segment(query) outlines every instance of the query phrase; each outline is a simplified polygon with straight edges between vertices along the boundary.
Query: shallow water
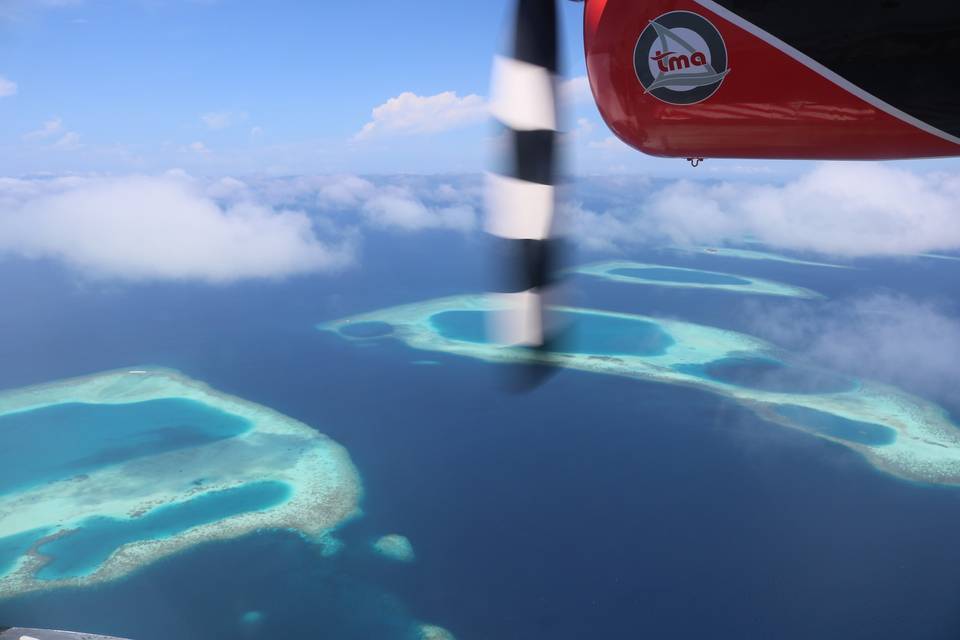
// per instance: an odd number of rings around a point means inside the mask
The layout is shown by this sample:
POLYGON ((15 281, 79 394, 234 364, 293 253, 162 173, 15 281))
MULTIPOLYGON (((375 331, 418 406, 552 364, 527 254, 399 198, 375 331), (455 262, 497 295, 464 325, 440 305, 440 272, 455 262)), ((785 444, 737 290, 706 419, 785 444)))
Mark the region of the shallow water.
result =
POLYGON ((837 438, 870 446, 879 446, 891 444, 897 439, 896 431, 883 425, 847 419, 833 414, 795 405, 781 405, 774 412, 811 430, 837 438))
POLYGON ((389 324, 384 322, 360 322, 342 328, 341 331, 346 336, 357 338, 369 338, 389 335, 393 331, 393 327, 389 324))
POLYGON ((735 357, 723 359, 703 364, 690 364, 678 365, 673 368, 683 373, 749 388, 775 392, 805 394, 836 393, 857 389, 857 382, 850 378, 826 371, 800 366, 792 365, 768 358, 735 357))
POLYGON ((83 576, 94 572, 118 548, 130 542, 167 538, 204 524, 222 520, 239 514, 266 509, 279 505, 290 497, 291 488, 286 483, 270 481, 248 484, 237 488, 209 493, 185 502, 158 508, 139 518, 127 520, 101 517, 95 517, 82 522, 78 530, 41 546, 38 551, 52 560, 37 573, 38 578, 49 580, 83 576))
POLYGON ((49 529, 38 529, 11 536, 0 538, 0 576, 11 570, 19 559, 38 541, 48 534, 49 529))
POLYGON ((652 268, 624 268, 612 270, 610 274, 656 281, 714 285, 734 285, 743 286, 751 284, 749 280, 723 274, 663 267, 652 268))
MULTIPOLYGON (((587 313, 562 312, 556 314, 556 319, 560 324, 568 323, 570 327, 558 349, 566 353, 605 355, 623 355, 646 356, 661 354, 675 342, 660 326, 653 322, 615 316, 587 313)), ((488 320, 484 311, 445 311, 432 315, 430 320, 435 330, 446 338, 463 341, 482 343, 487 342, 486 324, 488 320)))
MULTIPOLYGON (((149 566, 121 581, 0 601, 0 623, 88 630, 144 640, 232 638, 335 638, 339 640, 408 640, 411 617, 447 626, 459 639, 582 640, 586 638, 841 638, 956 640, 960 549, 945 532, 960 530, 960 490, 905 483, 878 471, 846 447, 762 421, 749 411, 697 389, 566 371, 532 394, 500 394, 490 382, 497 365, 409 348, 394 340, 379 340, 370 348, 313 330, 314 323, 415 301, 485 289, 486 257, 472 245, 437 234, 418 240, 372 239, 361 268, 335 276, 228 287, 138 286, 119 294, 79 288, 44 264, 3 272, 0 298, 23 303, 0 306, 0 317, 11 337, 3 348, 2 387, 13 387, 144 362, 166 365, 304 421, 346 446, 365 479, 364 515, 338 533, 347 546, 331 559, 293 533, 266 532, 230 542, 202 545, 149 566), (368 541, 391 531, 409 536, 418 556, 413 564, 388 563, 369 551, 368 541), (263 611, 262 627, 242 628, 242 616, 249 610, 263 611), (432 367, 410 366, 426 356, 441 364, 432 367), (36 349, 56 336, 58 349, 36 349)), ((870 271, 814 269, 790 264, 694 256, 676 264, 729 271, 818 289, 837 299, 880 286, 932 298, 960 274, 949 262, 875 264, 870 271)), ((582 287, 580 306, 671 317, 750 333, 745 299, 722 292, 657 286, 634 292, 598 279, 582 287)), ((769 299, 763 309, 795 303, 769 299)), ((633 258, 656 263, 660 256, 636 254, 633 258)))
POLYGON ((68 403, 0 416, 0 451, 17 451, 17 455, 4 459, 4 473, 0 475, 0 493, 72 477, 98 468, 132 459, 195 446, 236 436, 249 430, 252 424, 244 418, 224 412, 196 401, 184 399, 164 399, 126 404, 98 404, 68 403))

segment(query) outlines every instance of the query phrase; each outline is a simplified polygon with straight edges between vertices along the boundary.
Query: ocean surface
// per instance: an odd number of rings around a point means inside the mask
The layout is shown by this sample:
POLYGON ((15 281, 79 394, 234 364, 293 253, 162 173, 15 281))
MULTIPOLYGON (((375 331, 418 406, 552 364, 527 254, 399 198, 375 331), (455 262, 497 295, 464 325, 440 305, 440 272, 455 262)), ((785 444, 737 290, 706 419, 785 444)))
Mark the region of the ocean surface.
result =
MULTIPOLYGON (((345 546, 333 557, 289 532, 264 532, 231 542, 203 544, 115 582, 0 601, 0 624, 83 630, 148 640, 234 638, 408 639, 413 620, 447 627, 459 640, 578 640, 593 638, 955 639, 960 636, 960 490, 906 482, 876 470, 850 449, 769 423, 731 402, 696 389, 564 370, 532 394, 503 393, 495 364, 411 349, 385 335, 366 348, 313 328, 315 323, 379 308, 487 288, 486 246, 476 238, 427 233, 412 237, 376 236, 366 243, 359 267, 340 275, 228 286, 107 284, 84 281, 54 264, 9 259, 0 265, 0 388, 11 388, 121 367, 163 365, 312 425, 346 447, 364 480, 363 514, 336 533, 345 546), (387 533, 403 534, 414 544, 415 562, 392 563, 371 552, 370 543, 387 533), (413 366, 426 358, 438 366, 413 366)), ((960 263, 943 260, 863 261, 848 269, 638 251, 631 259, 777 280, 819 291, 834 301, 880 292, 905 292, 917 298, 949 301, 960 281, 960 263)), ((754 317, 793 304, 816 310, 831 301, 800 301, 695 289, 672 289, 575 278, 574 295, 581 306, 680 319, 745 331, 754 317)), ((850 437, 880 438, 868 425, 823 424, 850 437)), ((162 423, 130 440, 137 446, 162 447, 162 423)), ((960 400, 942 391, 914 390, 960 414, 960 400)), ((129 533, 106 521, 84 545, 129 533)), ((261 495, 233 496, 247 506, 279 498, 267 486, 261 495)), ((216 432, 179 429, 171 440, 216 437, 216 432)), ((450 331, 476 332, 469 318, 448 318, 450 331)), ((651 334, 640 326, 631 340, 652 349, 651 334)), ((31 460, 43 460, 43 449, 19 443, 31 460)), ((99 447, 61 465, 111 453, 99 447)), ((733 366, 714 375, 751 376, 733 366)), ((144 523, 162 534, 167 522, 144 523)))

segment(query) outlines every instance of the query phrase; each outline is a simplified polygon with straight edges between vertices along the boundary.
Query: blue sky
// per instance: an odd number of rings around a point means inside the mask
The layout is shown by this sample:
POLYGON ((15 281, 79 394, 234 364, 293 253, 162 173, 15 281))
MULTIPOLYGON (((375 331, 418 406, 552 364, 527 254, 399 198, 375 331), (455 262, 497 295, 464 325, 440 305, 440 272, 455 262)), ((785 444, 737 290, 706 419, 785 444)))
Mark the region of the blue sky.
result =
MULTIPOLYGON (((0 174, 12 176, 40 173, 148 173, 178 168, 204 176, 266 174, 475 172, 488 166, 490 128, 482 112, 489 81, 490 62, 503 36, 507 1, 453 2, 439 0, 319 2, 228 0, 0 0, 0 174), (376 128, 376 135, 356 137, 372 119, 372 110, 406 93, 408 100, 393 114, 398 122, 418 109, 435 130, 376 128)), ((711 161, 694 173, 682 161, 647 158, 616 142, 603 124, 586 90, 582 49, 582 3, 563 2, 567 77, 573 78, 571 107, 567 113, 574 173, 640 173, 665 176, 763 178, 795 175, 809 168, 809 163, 711 161)), ((910 165, 928 169, 956 164, 941 161, 910 165)))
MULTIPOLYGON (((3 147, 0 170, 8 175, 39 171, 145 171, 181 167, 204 174, 268 171, 286 173, 326 171, 385 172, 473 171, 483 167, 487 126, 481 119, 434 135, 383 135, 359 144, 353 138, 371 118, 371 109, 407 91, 425 97, 453 91, 460 98, 486 95, 491 57, 498 46, 506 13, 506 2, 370 2, 282 2, 158 0, 23 0, 6 6, 0 39, 0 75, 16 85, 16 93, 0 99, 0 143, 3 147)), ((565 6, 569 71, 572 76, 583 75, 579 5, 565 6)), ((588 117, 599 125, 593 105, 581 101, 576 117, 588 117)))
MULTIPOLYGON (((486 107, 491 61, 503 37, 508 1, 419 1, 273 2, 230 0, 0 0, 0 256, 53 257, 90 276, 130 279, 194 279, 217 283, 351 268, 361 259, 364 233, 475 232, 483 227, 483 186, 476 174, 488 166, 492 134, 486 107)), ((563 1, 567 74, 562 90, 568 104, 566 146, 579 179, 565 195, 561 215, 577 242, 592 250, 624 254, 640 243, 715 244, 753 238, 789 250, 847 257, 957 251, 960 247, 960 176, 957 159, 896 163, 829 163, 710 160, 695 170, 682 160, 645 157, 614 139, 599 117, 585 81, 581 39, 582 4, 563 1)))

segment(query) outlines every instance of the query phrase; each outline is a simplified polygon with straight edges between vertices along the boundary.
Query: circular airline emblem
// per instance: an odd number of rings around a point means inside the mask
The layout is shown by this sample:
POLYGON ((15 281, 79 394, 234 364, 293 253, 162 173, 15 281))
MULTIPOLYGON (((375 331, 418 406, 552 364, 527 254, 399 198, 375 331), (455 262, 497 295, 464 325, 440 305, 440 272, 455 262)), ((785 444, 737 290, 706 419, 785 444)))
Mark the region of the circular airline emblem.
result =
POLYGON ((701 15, 686 11, 674 11, 662 15, 651 21, 641 34, 636 45, 634 55, 634 65, 637 76, 646 92, 667 103, 679 105, 689 105, 703 101, 715 93, 729 72, 726 46, 720 33, 714 25, 701 15))

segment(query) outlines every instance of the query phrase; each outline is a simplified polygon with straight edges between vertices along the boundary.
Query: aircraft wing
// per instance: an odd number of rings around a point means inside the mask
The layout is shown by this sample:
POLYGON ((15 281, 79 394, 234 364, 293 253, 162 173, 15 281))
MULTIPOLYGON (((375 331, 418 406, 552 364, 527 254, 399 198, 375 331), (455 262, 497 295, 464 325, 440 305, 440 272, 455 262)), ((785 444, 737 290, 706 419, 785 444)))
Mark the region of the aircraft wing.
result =
POLYGON ((119 638, 92 634, 61 631, 32 629, 15 627, 16 628, 0 628, 0 640, 126 640, 119 638))

